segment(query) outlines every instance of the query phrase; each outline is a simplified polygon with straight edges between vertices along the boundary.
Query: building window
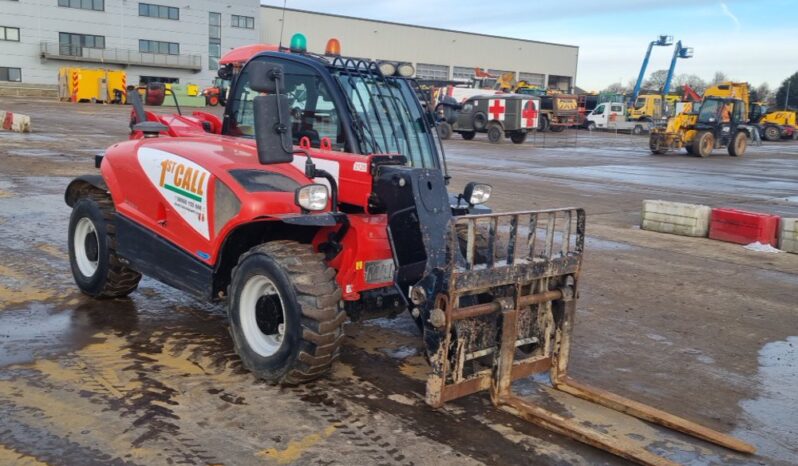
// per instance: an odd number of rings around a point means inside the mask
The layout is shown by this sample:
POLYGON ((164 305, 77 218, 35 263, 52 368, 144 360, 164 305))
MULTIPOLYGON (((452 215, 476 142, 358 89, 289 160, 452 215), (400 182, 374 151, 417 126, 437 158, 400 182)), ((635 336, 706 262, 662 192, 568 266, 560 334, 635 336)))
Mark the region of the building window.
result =
POLYGON ((0 26, 0 40, 11 41, 20 41, 20 37, 19 28, 0 26))
POLYGON ((179 55, 179 44, 170 42, 149 40, 139 40, 139 53, 163 54, 174 55, 179 55))
POLYGON ((221 56, 221 25, 222 17, 221 13, 209 12, 209 70, 217 70, 219 66, 218 62, 221 56))
POLYGON ((232 15, 232 27, 237 28, 243 28, 254 29, 254 18, 246 16, 232 15))
POLYGON ((439 65, 419 63, 416 66, 416 79, 441 80, 449 80, 449 67, 444 65, 439 65))
POLYGON ((545 86, 545 75, 540 73, 519 72, 519 80, 524 81, 532 85, 543 87, 545 86))
POLYGON ((165 6, 145 3, 139 3, 139 16, 167 19, 174 20, 179 20, 179 8, 165 6))
POLYGON ((101 49, 105 49, 105 37, 101 36, 59 32, 59 55, 76 56, 82 56, 82 48, 101 49))
POLYGON ((5 67, 0 67, 0 81, 21 82, 21 68, 5 67))
POLYGON ((459 81, 470 81, 475 75, 475 71, 473 67, 454 66, 453 69, 453 74, 452 79, 459 81))
POLYGON ((90 10, 100 11, 104 11, 104 0, 58 0, 58 6, 63 7, 83 9, 90 10))

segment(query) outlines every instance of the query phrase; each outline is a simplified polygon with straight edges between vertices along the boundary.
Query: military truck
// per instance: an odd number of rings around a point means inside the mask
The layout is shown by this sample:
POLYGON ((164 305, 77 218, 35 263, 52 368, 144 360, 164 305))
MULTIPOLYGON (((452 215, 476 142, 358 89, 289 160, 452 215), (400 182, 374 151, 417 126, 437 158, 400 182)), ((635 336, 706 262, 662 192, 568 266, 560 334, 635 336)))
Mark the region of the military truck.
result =
POLYGON ((540 107, 540 102, 539 98, 527 95, 515 94, 499 94, 497 95, 481 95, 468 98, 456 111, 446 112, 449 116, 438 123, 438 131, 441 139, 449 139, 453 133, 457 133, 467 140, 472 140, 477 133, 487 133, 488 139, 491 143, 500 143, 505 138, 509 138, 513 143, 522 144, 526 139, 528 132, 537 129, 540 107))

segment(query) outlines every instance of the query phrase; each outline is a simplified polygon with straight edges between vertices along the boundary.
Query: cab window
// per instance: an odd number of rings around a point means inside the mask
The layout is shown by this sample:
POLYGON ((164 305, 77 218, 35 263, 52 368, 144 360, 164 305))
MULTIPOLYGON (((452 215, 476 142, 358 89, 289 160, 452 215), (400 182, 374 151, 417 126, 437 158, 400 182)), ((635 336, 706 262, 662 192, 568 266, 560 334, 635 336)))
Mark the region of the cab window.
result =
POLYGON ((474 106, 473 102, 466 102, 463 107, 462 110, 463 113, 470 113, 473 111, 474 107, 474 106))
MULTIPOLYGON (((288 99, 290 111, 294 144, 298 145, 305 136, 312 146, 318 148, 323 138, 328 138, 334 151, 346 151, 345 138, 338 110, 327 87, 317 73, 311 67, 286 61, 281 61, 284 71, 284 83, 282 92, 288 99)), ((258 94, 249 87, 249 67, 246 67, 239 77, 231 103, 231 112, 229 118, 228 134, 245 137, 254 137, 253 99, 258 94)))
POLYGON ((605 105, 603 104, 601 104, 593 110, 593 113, 597 115, 599 115, 603 114, 605 109, 605 105))

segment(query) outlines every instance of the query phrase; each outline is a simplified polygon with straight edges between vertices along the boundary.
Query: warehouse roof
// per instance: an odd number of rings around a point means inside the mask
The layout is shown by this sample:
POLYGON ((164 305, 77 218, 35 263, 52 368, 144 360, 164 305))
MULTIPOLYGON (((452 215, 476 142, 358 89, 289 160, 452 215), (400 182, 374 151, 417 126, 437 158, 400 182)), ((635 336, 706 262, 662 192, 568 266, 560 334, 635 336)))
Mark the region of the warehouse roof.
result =
MULTIPOLYGON (((519 41, 525 42, 551 45, 574 48, 578 49, 580 46, 558 43, 526 39, 520 38, 494 35, 434 27, 417 25, 381 20, 365 18, 307 10, 288 8, 283 8, 287 11, 319 15, 347 19, 372 22, 414 28, 464 34, 494 38, 519 41)), ((262 8, 267 8, 282 11, 282 7, 270 5, 261 5, 262 8)))

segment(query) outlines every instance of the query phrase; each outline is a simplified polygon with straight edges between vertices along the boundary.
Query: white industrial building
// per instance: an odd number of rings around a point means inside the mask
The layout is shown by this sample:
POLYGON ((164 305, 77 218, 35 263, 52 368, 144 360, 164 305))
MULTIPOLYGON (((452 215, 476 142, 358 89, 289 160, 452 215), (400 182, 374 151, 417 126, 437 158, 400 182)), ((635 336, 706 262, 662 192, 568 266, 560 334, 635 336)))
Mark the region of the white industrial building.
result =
POLYGON ((138 80, 206 84, 215 76, 218 57, 227 50, 259 41, 259 0, 181 0, 149 0, 142 2, 131 0, 0 0, 0 85, 8 82, 30 84, 57 84, 58 69, 63 66, 120 69, 126 69, 129 84, 138 80))
POLYGON ((573 88, 577 72, 578 46, 477 34, 299 10, 260 6, 259 0, 148 0, 144 2, 132 0, 0 0, 0 85, 56 85, 59 67, 126 69, 128 84, 152 81, 209 84, 215 75, 218 57, 232 48, 258 42, 287 45, 293 33, 300 32, 307 36, 309 52, 323 53, 327 40, 333 37, 340 39, 343 54, 354 57, 413 63, 420 79, 468 81, 477 67, 497 74, 510 71, 519 79, 541 86, 569 90, 573 88))
POLYGON ((294 33, 300 32, 307 37, 309 52, 323 53, 328 39, 334 37, 340 39, 343 55, 378 60, 388 60, 413 63, 419 78, 426 79, 468 81, 473 76, 476 66, 498 75, 507 71, 516 72, 516 78, 541 86, 569 90, 574 87, 577 73, 578 46, 495 36, 336 15, 292 9, 285 9, 283 24, 283 8, 264 6, 261 10, 260 38, 262 42, 276 44, 281 41, 286 46, 294 33))

